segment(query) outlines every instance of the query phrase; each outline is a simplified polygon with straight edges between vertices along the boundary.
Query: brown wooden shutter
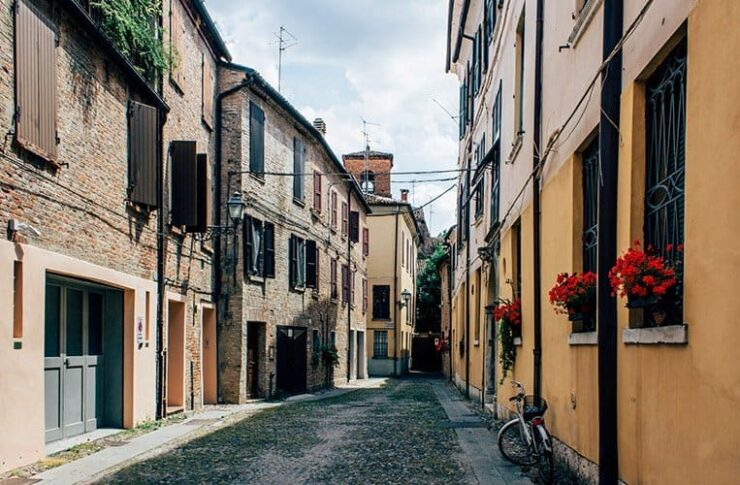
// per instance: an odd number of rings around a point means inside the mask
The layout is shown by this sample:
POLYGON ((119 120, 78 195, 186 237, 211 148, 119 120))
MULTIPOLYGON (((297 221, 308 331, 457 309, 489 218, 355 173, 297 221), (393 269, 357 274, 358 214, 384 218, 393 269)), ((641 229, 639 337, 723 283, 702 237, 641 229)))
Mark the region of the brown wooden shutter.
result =
POLYGON ((178 226, 194 226, 198 222, 197 199, 198 186, 197 181, 196 141, 173 141, 171 147, 171 208, 172 224, 178 226))
POLYGON ((275 278, 275 254, 274 249, 275 245, 274 240, 274 224, 269 222, 265 222, 264 227, 263 239, 264 243, 264 276, 267 278, 275 278))
POLYGON ((306 256, 305 260, 306 270, 305 286, 308 288, 317 288, 318 276, 317 245, 315 241, 311 240, 306 240, 305 247, 305 252, 306 256))
POLYGON ((197 154, 196 161, 196 174, 197 190, 194 195, 197 215, 197 223, 192 226, 188 226, 187 231, 192 232, 203 233, 207 231, 210 220, 211 209, 210 204, 210 180, 207 154, 197 154))
POLYGON ((128 194, 130 201, 156 208, 159 183, 159 115, 156 108, 130 100, 129 106, 128 135, 128 159, 129 163, 128 176, 128 194))
POLYGON ((202 118, 204 122, 209 128, 213 128, 213 109, 214 87, 215 80, 209 57, 204 52, 202 63, 202 118))
POLYGON ((348 234, 348 205, 345 201, 342 204, 342 235, 345 236, 348 234))
POLYGON ((320 213, 322 209, 322 177, 320 172, 316 171, 314 173, 314 210, 320 213))
POLYGON ((16 139, 20 146, 49 161, 57 161, 57 103, 56 56, 57 36, 52 26, 23 0, 17 0, 15 10, 16 98, 16 139))
POLYGON ((363 255, 368 257, 369 253, 369 230, 366 226, 364 229, 363 227, 363 255))
POLYGON ((180 0, 170 0, 170 30, 171 52, 173 63, 170 72, 171 79, 182 92, 183 90, 183 72, 182 65, 185 55, 183 44, 183 19, 181 10, 182 6, 178 5, 180 0))
POLYGON ((351 211, 350 216, 350 220, 349 237, 352 242, 359 242, 359 233, 360 219, 360 215, 358 211, 351 211))

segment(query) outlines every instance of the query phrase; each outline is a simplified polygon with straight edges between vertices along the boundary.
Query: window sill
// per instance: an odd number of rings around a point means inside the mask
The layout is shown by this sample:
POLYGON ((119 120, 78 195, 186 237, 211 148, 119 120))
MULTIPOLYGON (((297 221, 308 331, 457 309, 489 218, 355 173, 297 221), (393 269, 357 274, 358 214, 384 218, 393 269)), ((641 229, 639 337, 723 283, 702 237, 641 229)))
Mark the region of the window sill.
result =
POLYGON ((294 197, 293 199, 293 203, 301 207, 305 207, 305 201, 301 199, 294 197))
POLYGON ((250 177, 263 185, 265 185, 266 182, 264 176, 257 173, 252 172, 248 172, 250 177))
POLYGON ((300 287, 300 286, 298 287, 293 287, 292 286, 291 291, 298 293, 305 293, 306 289, 305 287, 300 287))
POLYGON ((593 345, 597 345, 598 341, 597 331, 592 331, 590 332, 575 332, 570 334, 568 338, 568 343, 572 346, 593 345))
POLYGON ((575 47, 594 17, 597 10, 602 1, 603 0, 588 0, 586 4, 581 11, 575 20, 575 24, 567 40, 567 45, 571 47, 575 47))
POLYGON ((512 145, 512 148, 509 156, 505 164, 513 164, 517 156, 521 149, 523 142, 524 132, 517 133, 517 135, 512 145))
POLYGON ((311 292, 311 297, 315 300, 319 300, 320 295, 319 294, 318 290, 314 289, 311 292))
POLYGON ((513 344, 516 346, 522 346, 522 338, 520 337, 516 337, 514 338, 513 339, 513 344))
POLYGON ((623 329, 623 343, 628 344, 661 344, 678 345, 687 344, 688 340, 688 324, 675 325, 660 327, 632 328, 623 329))
POLYGON ((261 276, 253 275, 248 275, 247 279, 248 279, 249 282, 257 284, 264 284, 265 280, 265 278, 261 276))
POLYGON ((338 304, 338 300, 334 297, 330 298, 330 303, 334 304, 334 305, 338 304))
POLYGON ((313 207, 309 209, 311 215, 315 220, 319 220, 321 217, 321 211, 313 207))

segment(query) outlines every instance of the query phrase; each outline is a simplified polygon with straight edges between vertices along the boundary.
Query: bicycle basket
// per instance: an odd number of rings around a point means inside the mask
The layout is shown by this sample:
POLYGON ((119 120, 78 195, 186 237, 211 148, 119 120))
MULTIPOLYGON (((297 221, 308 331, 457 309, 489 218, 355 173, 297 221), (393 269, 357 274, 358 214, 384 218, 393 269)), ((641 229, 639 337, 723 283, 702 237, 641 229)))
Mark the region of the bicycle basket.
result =
POLYGON ((528 395, 524 397, 523 404, 523 414, 524 418, 528 421, 538 416, 543 416, 548 408, 546 400, 538 396, 532 395, 528 395))

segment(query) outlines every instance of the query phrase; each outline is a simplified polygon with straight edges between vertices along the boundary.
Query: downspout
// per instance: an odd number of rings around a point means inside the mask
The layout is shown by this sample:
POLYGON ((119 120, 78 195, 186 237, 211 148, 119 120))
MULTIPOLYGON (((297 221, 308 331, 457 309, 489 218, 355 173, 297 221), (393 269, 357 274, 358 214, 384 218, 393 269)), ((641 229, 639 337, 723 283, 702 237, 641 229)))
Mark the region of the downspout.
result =
MULTIPOLYGON (((216 200, 215 226, 221 226, 221 201, 226 199, 222 193, 222 120, 223 100, 229 96, 252 84, 253 80, 251 76, 246 76, 242 82, 219 93, 216 97, 215 130, 215 152, 214 171, 216 200)), ((216 231, 214 249, 214 284, 213 301, 216 306, 217 315, 220 314, 216 322, 222 322, 225 310, 219 303, 222 297, 222 283, 221 235, 216 231)), ((217 349, 216 353, 217 361, 217 369, 221 369, 221 354, 218 350, 221 340, 221 325, 217 325, 217 349)), ((220 372, 217 372, 217 394, 220 402, 222 401, 220 372)))
POLYGON ((467 190, 466 197, 467 201, 465 206, 466 214, 462 221, 467 223, 464 229, 466 236, 466 264, 465 309, 465 355, 466 359, 465 364, 465 396, 468 400, 470 397, 470 321, 469 309, 470 305, 469 299, 470 293, 470 244, 469 203, 470 199, 469 195, 470 189, 470 158, 468 158, 466 175, 467 185, 466 183, 467 190))
POLYGON ((534 119, 533 141, 534 145, 533 156, 533 168, 535 172, 533 183, 533 237, 534 241, 533 258, 534 290, 534 340, 533 353, 534 367, 533 386, 535 395, 541 395, 542 353, 542 327, 541 290, 542 279, 541 268, 541 196, 540 191, 541 177, 540 162, 541 164, 542 92, 543 62, 543 6, 544 0, 537 0, 536 23, 535 68, 534 119))
POLYGON ((351 180, 348 180, 347 187, 347 220, 348 224, 347 245, 348 277, 348 289, 351 293, 348 295, 347 316, 347 336, 348 340, 347 351, 347 382, 351 382, 351 368, 352 360, 351 351, 352 345, 350 340, 351 336, 351 325, 352 307, 354 299, 354 277, 351 266, 352 263, 351 252, 352 247, 351 242, 351 188, 351 180))
POLYGON ((448 263, 448 282, 447 286, 448 298, 449 324, 448 346, 449 360, 449 366, 450 372, 448 381, 453 382, 453 356, 452 333, 453 324, 452 319, 453 315, 452 308, 452 289, 454 273, 452 266, 452 248, 450 245, 450 259, 448 263))
POLYGON ((397 291, 398 289, 398 244, 399 222, 399 218, 400 206, 396 205, 395 222, 394 253, 394 282, 393 289, 394 329, 394 352, 393 375, 398 376, 397 368, 399 340, 398 337, 398 331, 400 315, 400 311, 398 305, 397 291))
MULTIPOLYGON (((602 73, 599 132, 601 177, 602 184, 599 190, 597 272, 598 276, 597 301, 598 369, 599 397, 599 484, 617 484, 619 479, 618 461, 617 350, 617 320, 616 299, 611 294, 611 289, 606 276, 616 258, 616 232, 620 111, 620 102, 622 79, 622 54, 621 49, 611 60, 602 73)), ((623 33, 623 0, 605 0, 603 6, 603 60, 607 59, 620 41, 623 33)))
POLYGON ((158 182, 157 199, 158 214, 157 221, 157 265, 156 269, 157 289, 157 336, 156 345, 157 367, 156 410, 155 415, 157 420, 163 419, 166 415, 165 391, 166 361, 166 355, 164 349, 164 316, 165 294, 165 260, 166 256, 164 193, 164 160, 163 131, 165 118, 162 114, 158 134, 158 144, 160 152, 160 159, 157 171, 158 182))

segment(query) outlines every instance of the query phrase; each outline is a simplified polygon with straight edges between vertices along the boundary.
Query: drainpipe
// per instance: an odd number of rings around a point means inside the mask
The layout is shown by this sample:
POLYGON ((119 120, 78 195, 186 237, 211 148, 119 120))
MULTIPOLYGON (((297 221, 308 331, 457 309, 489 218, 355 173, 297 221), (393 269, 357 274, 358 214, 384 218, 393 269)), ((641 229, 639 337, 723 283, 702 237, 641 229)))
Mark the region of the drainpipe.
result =
POLYGON ((351 333, 352 303, 354 299, 354 277, 351 266, 352 259, 351 248, 352 250, 351 237, 351 194, 351 180, 348 180, 347 185, 347 208, 347 217, 348 225, 347 244, 348 278, 348 288, 351 293, 348 295, 347 316, 348 343, 347 350, 347 382, 351 382, 351 367, 352 361, 351 350, 352 346, 350 341, 351 333))
POLYGON ((165 261, 166 255, 164 193, 164 161, 163 130, 165 118, 161 115, 158 133, 158 144, 160 152, 160 160, 157 171, 158 182, 157 199, 158 214, 157 221, 157 264, 156 268, 157 288, 157 336, 156 345, 157 371, 156 380, 157 384, 156 393, 156 410, 155 415, 158 420, 166 417, 165 389, 166 363, 166 355, 164 349, 164 316, 165 294, 165 261))
MULTIPOLYGON (((223 100, 229 96, 252 84, 253 80, 251 76, 246 76, 240 83, 217 94, 215 101, 215 153, 214 170, 216 202, 215 221, 216 226, 221 226, 221 201, 226 200, 222 193, 222 118, 223 100)), ((222 321, 225 310, 219 302, 222 298, 222 286, 221 235, 216 232, 214 247, 214 287, 213 300, 216 305, 216 312, 222 316, 217 321, 222 321)), ((221 340, 221 325, 217 325, 217 369, 221 369, 221 354, 218 350, 221 340)), ((220 401, 222 401, 220 372, 217 372, 217 393, 220 401)))
POLYGON ((470 396, 470 314, 469 316, 470 298, 470 247, 471 243, 470 238, 469 211, 470 191, 470 158, 468 158, 466 176, 467 183, 466 185, 468 193, 465 196, 467 201, 465 209, 466 214, 462 221, 467 223, 464 229, 466 236, 466 274, 465 278, 466 282, 465 291, 465 355, 466 359, 465 364, 465 396, 468 400, 470 396))
POLYGON ((452 322, 452 318, 453 314, 452 309, 452 288, 454 273, 452 266, 452 247, 449 246, 450 259, 448 263, 448 283, 447 287, 448 299, 449 323, 448 345, 449 361, 449 367, 450 371, 449 376, 449 381, 453 383, 453 359, 452 322))
POLYGON ((541 196, 540 191, 541 173, 538 169, 541 159, 542 78, 543 65, 543 6, 544 0, 537 0, 536 23, 535 76, 534 111, 534 122, 533 141, 534 145, 533 166, 535 173, 533 184, 533 235, 534 243, 533 258, 534 290, 534 346, 533 351, 534 367, 533 386, 535 395, 541 395, 542 354, 541 287, 541 196))
MULTIPOLYGON (((621 49, 611 60, 602 74, 602 85, 600 106, 601 112, 599 127, 601 178, 602 183, 599 191, 597 272, 599 276, 597 293, 599 412, 599 484, 617 484, 619 476, 618 464, 617 407, 617 322, 616 299, 612 295, 606 276, 616 258, 616 233, 618 173, 619 128, 620 122, 620 101, 622 77, 622 54, 621 49)), ((603 8, 603 60, 607 58, 621 39, 623 30, 623 0, 605 0, 603 8)))
POLYGON ((394 352, 393 375, 398 376, 397 366, 398 360, 398 350, 399 344, 398 331, 400 315, 400 311, 398 305, 398 298, 397 294, 398 286, 398 244, 399 222, 399 218, 400 206, 397 205, 395 215, 395 226, 394 249, 394 276, 393 295, 394 323, 394 352))

